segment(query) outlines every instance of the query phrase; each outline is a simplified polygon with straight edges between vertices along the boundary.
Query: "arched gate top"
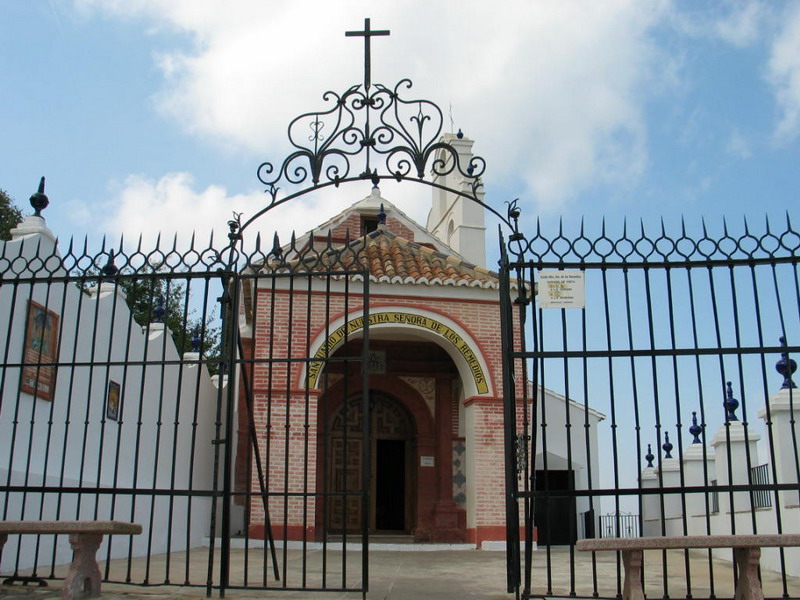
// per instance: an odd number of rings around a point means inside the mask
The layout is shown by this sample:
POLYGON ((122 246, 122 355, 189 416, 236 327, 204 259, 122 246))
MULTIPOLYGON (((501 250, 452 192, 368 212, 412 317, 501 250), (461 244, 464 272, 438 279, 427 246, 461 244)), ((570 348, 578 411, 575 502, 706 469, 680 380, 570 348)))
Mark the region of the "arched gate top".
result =
POLYGON ((246 220, 239 228, 240 233, 266 212, 296 197, 330 186, 336 187, 346 182, 370 180, 377 185, 381 179, 410 180, 445 190, 455 195, 479 203, 512 229, 509 216, 498 212, 481 200, 483 184, 481 178, 487 168, 484 159, 476 155, 466 161, 451 141, 464 137, 460 131, 454 135, 445 134, 443 112, 437 104, 429 100, 403 97, 412 86, 410 79, 403 79, 391 87, 371 82, 370 65, 370 37, 377 35, 388 35, 389 31, 374 31, 366 18, 364 32, 346 32, 348 36, 365 37, 365 68, 364 83, 349 87, 342 93, 327 91, 322 95, 327 106, 321 110, 304 113, 292 119, 288 126, 288 138, 293 150, 280 163, 265 161, 258 167, 257 174, 269 197, 268 205, 246 220), (457 188, 446 185, 443 178, 452 173, 459 174, 462 184, 457 188))

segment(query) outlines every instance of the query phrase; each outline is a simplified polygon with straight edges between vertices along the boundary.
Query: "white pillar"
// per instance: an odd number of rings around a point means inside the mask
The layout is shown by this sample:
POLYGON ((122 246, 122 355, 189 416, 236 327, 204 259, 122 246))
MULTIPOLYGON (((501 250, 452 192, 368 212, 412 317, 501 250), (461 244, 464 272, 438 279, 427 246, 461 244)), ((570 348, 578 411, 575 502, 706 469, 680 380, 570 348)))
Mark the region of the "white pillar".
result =
MULTIPOLYGON (((778 484, 798 483, 798 466, 800 459, 795 441, 800 442, 800 428, 797 422, 800 418, 800 389, 787 387, 782 389, 768 400, 768 404, 759 411, 758 416, 766 421, 768 434, 772 436, 773 455, 772 459, 778 484)), ((800 506, 800 493, 796 490, 779 492, 783 508, 796 507, 800 506)))
MULTIPOLYGON (((716 477, 719 486, 732 485, 749 485, 748 465, 753 467, 758 465, 757 444, 760 436, 750 429, 746 429, 740 421, 732 421, 720 427, 712 442, 715 452, 716 477), (731 472, 729 480, 729 464, 731 472), (748 463, 748 452, 750 459, 748 463)), ((751 507, 749 491, 737 492, 733 494, 733 508, 730 504, 731 497, 728 492, 720 491, 719 496, 720 513, 725 514, 732 509, 736 511, 749 510, 751 507)))
MULTIPOLYGON (((663 512, 665 524, 665 531, 667 536, 676 536, 683 535, 682 518, 683 514, 682 509, 681 494, 677 493, 665 494, 663 498, 663 512)), ((674 487, 679 487, 681 484, 680 475, 681 465, 678 459, 670 457, 663 459, 659 466, 657 476, 660 472, 660 480, 661 486, 665 488, 674 487)))
MULTIPOLYGON (((693 443, 683 452, 683 462, 685 483, 687 487, 704 487, 709 486, 711 481, 716 478, 715 463, 715 453, 713 448, 706 448, 702 443, 693 443)), ((704 525, 706 514, 713 509, 711 493, 699 491, 686 494, 686 513, 689 535, 701 535, 707 533, 704 525), (706 508, 706 495, 708 495, 708 512, 706 508)))
MULTIPOLYGON (((642 500, 642 516, 643 530, 640 535, 647 536, 657 536, 661 535, 659 496, 656 494, 644 494, 642 500)), ((658 480, 655 467, 647 467, 641 471, 640 477, 641 487, 645 490, 650 490, 658 487, 658 480)))

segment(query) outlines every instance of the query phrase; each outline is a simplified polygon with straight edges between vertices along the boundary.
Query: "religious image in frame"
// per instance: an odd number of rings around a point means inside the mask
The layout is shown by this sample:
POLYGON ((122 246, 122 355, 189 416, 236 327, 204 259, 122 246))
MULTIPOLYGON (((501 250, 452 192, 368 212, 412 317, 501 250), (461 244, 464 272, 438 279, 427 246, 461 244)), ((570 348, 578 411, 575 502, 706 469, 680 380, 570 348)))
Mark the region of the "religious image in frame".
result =
POLYGON ((108 386, 107 394, 106 415, 107 419, 115 421, 119 421, 120 395, 120 384, 110 379, 108 386))
POLYGON ((56 313, 29 299, 23 354, 23 366, 20 388, 22 392, 30 394, 43 400, 53 402, 56 378, 56 369, 55 365, 58 341, 59 317, 56 313))

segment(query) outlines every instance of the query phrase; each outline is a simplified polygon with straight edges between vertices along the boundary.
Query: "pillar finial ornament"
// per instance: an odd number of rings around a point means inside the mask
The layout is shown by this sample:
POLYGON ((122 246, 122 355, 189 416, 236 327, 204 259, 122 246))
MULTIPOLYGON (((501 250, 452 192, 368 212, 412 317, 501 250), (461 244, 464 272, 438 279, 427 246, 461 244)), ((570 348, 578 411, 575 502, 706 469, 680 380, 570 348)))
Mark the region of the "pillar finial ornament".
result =
MULTIPOLYGON (((781 357, 775 366, 776 371, 784 377, 784 380, 781 389, 794 389, 798 386, 793 382, 792 376, 797 369, 797 365, 796 361, 788 357, 788 353, 785 351, 781 353, 781 357)), ((786 338, 782 336, 780 338, 780 343, 785 349, 787 345, 786 338)))
POLYGON ((739 406, 739 401, 733 397, 732 383, 729 380, 726 384, 726 397, 723 403, 726 411, 726 422, 735 422, 739 420, 735 413, 739 406))
POLYGON ((665 431, 665 441, 662 447, 665 453, 665 459, 669 459, 673 458, 671 452, 673 448, 673 444, 669 441, 669 437, 668 432, 665 431))
POLYGON ((30 197, 30 203, 35 210, 35 211, 33 216, 42 217, 41 212, 43 210, 49 205, 49 200, 45 193, 45 177, 42 175, 37 192, 30 197))
POLYGON ((698 423, 697 418, 696 411, 692 411, 692 425, 689 429, 689 433, 693 436, 692 444, 701 444, 700 436, 702 432, 702 427, 698 423))

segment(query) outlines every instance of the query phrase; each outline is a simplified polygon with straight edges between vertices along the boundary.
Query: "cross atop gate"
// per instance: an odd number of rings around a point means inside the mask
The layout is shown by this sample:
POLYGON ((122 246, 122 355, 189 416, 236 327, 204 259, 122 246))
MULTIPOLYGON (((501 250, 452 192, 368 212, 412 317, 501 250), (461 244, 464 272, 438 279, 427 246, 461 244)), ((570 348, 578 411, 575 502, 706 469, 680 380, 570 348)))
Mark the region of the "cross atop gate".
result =
POLYGON ((370 18, 365 18, 364 31, 351 31, 345 32, 346 37, 364 37, 365 47, 365 67, 364 84, 365 90, 369 90, 371 83, 371 37, 376 36, 386 36, 390 35, 390 30, 370 30, 370 18))

